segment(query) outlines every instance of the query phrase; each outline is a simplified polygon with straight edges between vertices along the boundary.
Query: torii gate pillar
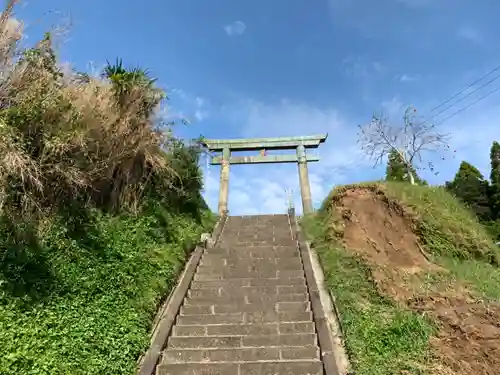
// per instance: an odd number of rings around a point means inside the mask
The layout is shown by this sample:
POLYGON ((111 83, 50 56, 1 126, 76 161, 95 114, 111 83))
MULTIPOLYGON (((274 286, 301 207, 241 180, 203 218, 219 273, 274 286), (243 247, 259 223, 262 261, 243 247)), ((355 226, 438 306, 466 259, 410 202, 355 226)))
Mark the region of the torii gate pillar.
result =
POLYGON ((296 150, 297 154, 299 178, 301 195, 304 214, 308 214, 313 212, 312 200, 311 193, 310 184, 308 174, 307 158, 304 145, 299 145, 296 150))
POLYGON ((222 150, 222 158, 220 174, 220 182, 219 197, 218 210, 220 215, 227 213, 228 209, 229 180, 230 166, 230 157, 231 153, 230 149, 227 147, 222 150))

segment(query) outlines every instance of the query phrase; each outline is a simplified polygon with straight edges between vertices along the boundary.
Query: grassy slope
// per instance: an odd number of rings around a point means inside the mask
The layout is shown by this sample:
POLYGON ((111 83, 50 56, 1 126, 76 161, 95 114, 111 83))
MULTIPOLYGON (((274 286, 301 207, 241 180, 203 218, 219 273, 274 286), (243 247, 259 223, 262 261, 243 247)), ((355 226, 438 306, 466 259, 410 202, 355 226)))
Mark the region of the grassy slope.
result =
MULTIPOLYGON (((437 330, 432 321, 397 304, 385 296, 380 295, 371 280, 368 266, 360 259, 343 249, 338 239, 339 233, 335 224, 339 219, 330 208, 332 200, 337 199, 347 187, 340 187, 331 192, 317 215, 304 220, 305 229, 317 250, 324 268, 327 284, 336 298, 346 337, 346 346, 357 375, 377 375, 400 374, 405 370, 412 374, 426 374, 425 366, 431 359, 427 340, 437 330)), ((425 282, 432 283, 459 280, 469 284, 480 298, 500 299, 500 270, 489 263, 498 256, 498 252, 484 230, 466 209, 443 189, 414 186, 398 183, 390 183, 382 185, 372 184, 357 185, 383 192, 389 200, 396 201, 413 211, 417 218, 417 228, 422 241, 435 262, 444 266, 451 271, 446 280, 429 277, 425 282)))
MULTIPOLYGON (((152 319, 159 303, 172 287, 185 259, 184 244, 195 242, 204 228, 190 217, 175 216, 157 209, 139 217, 113 217, 94 212, 84 219, 79 215, 74 223, 61 218, 47 224, 37 243, 15 246, 4 237, 0 246, 9 248, 10 254, 18 253, 10 262, 8 254, 0 276, 0 374, 133 374, 138 356, 148 347, 152 319)), ((204 224, 213 225, 213 219, 208 217, 204 224)))

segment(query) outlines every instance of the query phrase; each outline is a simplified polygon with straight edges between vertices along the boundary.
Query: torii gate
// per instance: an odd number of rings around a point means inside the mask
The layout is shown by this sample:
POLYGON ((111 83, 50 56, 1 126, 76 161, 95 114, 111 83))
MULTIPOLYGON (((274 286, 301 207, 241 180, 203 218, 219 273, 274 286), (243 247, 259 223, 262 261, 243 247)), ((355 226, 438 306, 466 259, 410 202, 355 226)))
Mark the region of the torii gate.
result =
POLYGON ((306 154, 306 148, 318 148, 320 144, 326 141, 328 134, 321 135, 296 137, 268 138, 232 139, 206 139, 201 143, 210 151, 221 152, 223 156, 218 156, 212 157, 210 164, 215 165, 221 165, 219 199, 218 208, 219 214, 227 213, 229 186, 229 176, 230 164, 248 164, 271 163, 297 163, 298 167, 301 195, 304 215, 313 211, 307 163, 319 161, 319 157, 306 154), (231 151, 261 151, 260 155, 256 156, 232 156, 231 151), (265 150, 296 150, 296 154, 271 155, 267 155, 265 150))

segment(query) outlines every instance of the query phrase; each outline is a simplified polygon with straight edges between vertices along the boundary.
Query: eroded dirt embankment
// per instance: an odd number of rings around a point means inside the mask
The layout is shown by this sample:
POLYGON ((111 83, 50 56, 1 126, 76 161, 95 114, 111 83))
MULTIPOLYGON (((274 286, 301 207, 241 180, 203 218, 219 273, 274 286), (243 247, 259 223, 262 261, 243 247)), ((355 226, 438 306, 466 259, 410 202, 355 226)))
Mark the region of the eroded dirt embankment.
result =
POLYGON ((437 335, 431 339, 431 346, 438 359, 433 370, 433 374, 486 375, 500 374, 500 304, 482 302, 470 292, 468 287, 455 282, 424 282, 424 275, 441 274, 436 280, 446 280, 447 270, 431 262, 430 258, 421 245, 415 230, 415 222, 410 215, 405 213, 403 208, 391 202, 382 195, 367 189, 358 188, 345 191, 335 204, 337 210, 342 218, 342 231, 345 248, 364 258, 370 267, 375 284, 381 293, 389 296, 397 302, 434 318, 439 328, 437 335))

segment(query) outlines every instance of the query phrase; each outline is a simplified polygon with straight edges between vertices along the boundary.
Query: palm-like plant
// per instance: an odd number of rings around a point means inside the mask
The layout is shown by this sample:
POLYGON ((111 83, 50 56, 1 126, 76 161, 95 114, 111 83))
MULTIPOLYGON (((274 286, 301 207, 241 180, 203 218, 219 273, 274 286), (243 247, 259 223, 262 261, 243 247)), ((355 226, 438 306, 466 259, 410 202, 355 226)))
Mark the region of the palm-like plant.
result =
POLYGON ((140 99, 140 107, 144 115, 149 116, 157 105, 166 97, 164 91, 154 86, 156 79, 150 77, 148 71, 140 68, 126 69, 121 59, 117 59, 113 65, 107 60, 107 65, 104 69, 102 76, 107 79, 112 83, 118 103, 121 107, 125 107, 133 101, 140 99))

